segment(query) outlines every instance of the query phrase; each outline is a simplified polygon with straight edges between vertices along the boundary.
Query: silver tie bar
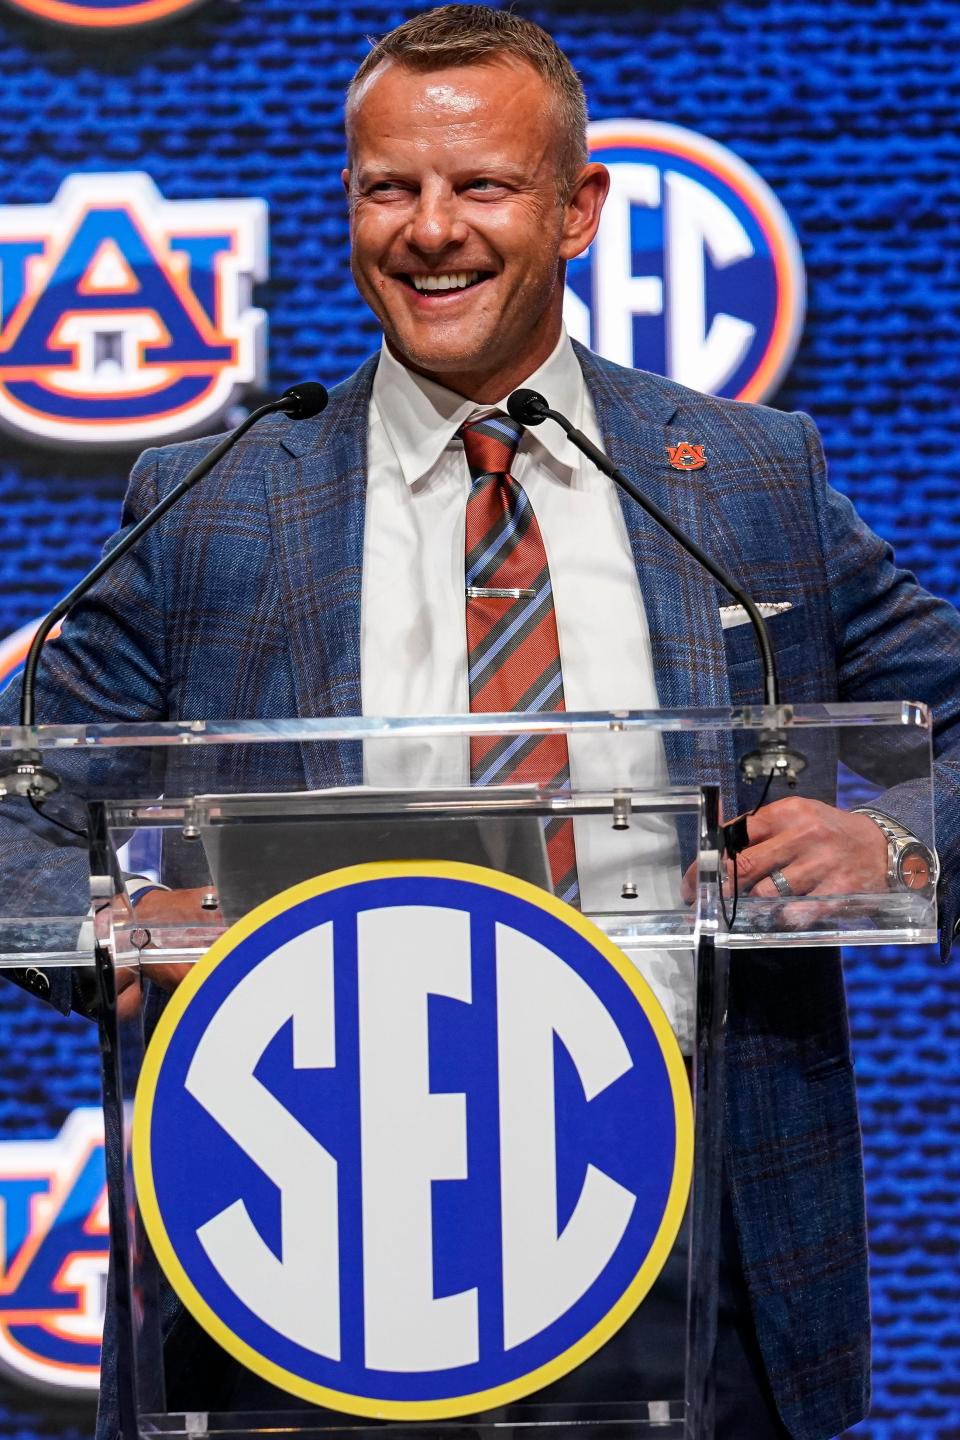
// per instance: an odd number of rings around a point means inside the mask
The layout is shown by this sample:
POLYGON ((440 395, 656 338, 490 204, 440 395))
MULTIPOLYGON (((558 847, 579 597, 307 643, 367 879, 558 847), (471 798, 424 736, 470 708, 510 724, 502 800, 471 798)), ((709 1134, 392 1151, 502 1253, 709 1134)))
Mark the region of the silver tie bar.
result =
POLYGON ((504 588, 467 586, 466 591, 466 599, 507 599, 514 600, 522 598, 533 598, 537 592, 531 588, 504 588))

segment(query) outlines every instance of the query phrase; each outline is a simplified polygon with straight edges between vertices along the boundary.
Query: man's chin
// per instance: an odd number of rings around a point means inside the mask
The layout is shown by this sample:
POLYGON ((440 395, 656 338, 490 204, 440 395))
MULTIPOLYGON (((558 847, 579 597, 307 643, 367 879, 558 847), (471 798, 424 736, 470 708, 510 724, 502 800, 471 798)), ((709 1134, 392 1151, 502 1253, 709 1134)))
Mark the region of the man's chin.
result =
POLYGON ((488 374, 496 368, 498 356, 491 355, 481 341, 471 345, 465 344, 462 334, 446 341, 431 337, 413 337, 386 332, 387 346, 395 358, 406 367, 443 384, 445 376, 452 378, 472 374, 488 374))

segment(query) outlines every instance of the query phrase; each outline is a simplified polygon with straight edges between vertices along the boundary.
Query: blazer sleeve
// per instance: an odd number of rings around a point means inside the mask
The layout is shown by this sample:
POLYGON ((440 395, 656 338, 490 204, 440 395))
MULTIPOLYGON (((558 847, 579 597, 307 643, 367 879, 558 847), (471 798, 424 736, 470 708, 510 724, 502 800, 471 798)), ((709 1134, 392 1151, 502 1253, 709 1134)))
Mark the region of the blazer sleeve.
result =
MULTIPOLYGON (((36 713, 39 724, 74 724, 161 719, 165 712, 164 642, 165 576, 157 536, 150 534, 109 572, 69 616, 58 639, 45 645, 37 672, 36 713)), ((84 840, 34 813, 23 799, 0 802, 0 874, 3 878, 2 913, 3 917, 67 917, 85 914, 89 905, 89 863, 84 840)), ((144 769, 143 751, 47 752, 44 760, 59 773, 63 787, 45 808, 75 829, 84 829, 86 795, 125 788, 142 793, 163 783, 144 769)), ((105 552, 156 502, 159 451, 145 451, 132 472, 122 512, 122 529, 106 543, 105 552)), ((33 969, 6 971, 6 975, 65 1014, 71 1007, 84 1009, 81 993, 66 969, 43 971, 33 969)), ((0 697, 0 725, 18 724, 20 686, 15 678, 0 697)))
MULTIPOLYGON (((932 710, 934 742, 934 818, 936 846, 942 867, 938 895, 942 956, 948 955, 960 920, 960 613, 921 587, 913 574, 897 565, 891 547, 868 528, 845 497, 829 486, 822 446, 812 419, 803 415, 803 426, 829 593, 841 701, 910 700, 925 702, 932 710)), ((899 785, 870 803, 920 836, 930 828, 920 820, 910 785, 899 785)))

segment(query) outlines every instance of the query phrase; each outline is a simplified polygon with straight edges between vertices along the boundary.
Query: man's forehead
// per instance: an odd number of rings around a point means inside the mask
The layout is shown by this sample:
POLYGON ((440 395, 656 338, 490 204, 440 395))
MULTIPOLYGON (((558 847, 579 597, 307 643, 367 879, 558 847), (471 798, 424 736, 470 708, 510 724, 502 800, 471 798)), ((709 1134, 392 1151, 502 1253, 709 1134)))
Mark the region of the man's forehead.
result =
POLYGON ((544 81, 537 71, 524 60, 504 54, 470 63, 422 69, 409 66, 391 58, 382 61, 350 95, 346 115, 348 135, 363 114, 396 107, 398 100, 415 117, 417 111, 429 109, 434 116, 449 117, 451 123, 463 122, 489 109, 491 102, 501 103, 505 90, 513 100, 522 98, 537 110, 542 109, 544 81))

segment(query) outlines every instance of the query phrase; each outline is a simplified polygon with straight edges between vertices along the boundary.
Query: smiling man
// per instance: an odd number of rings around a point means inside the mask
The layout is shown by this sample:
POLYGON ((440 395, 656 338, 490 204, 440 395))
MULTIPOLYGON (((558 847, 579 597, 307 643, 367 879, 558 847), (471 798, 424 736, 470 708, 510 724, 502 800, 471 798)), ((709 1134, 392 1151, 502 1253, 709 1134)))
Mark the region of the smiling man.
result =
MULTIPOLYGON (((418 16, 375 44, 350 86, 346 111, 353 276, 384 331, 383 349, 332 393, 328 410, 311 421, 265 420, 76 609, 39 669, 38 718, 66 723, 125 720, 711 706, 753 702, 761 691, 757 661, 719 621, 724 596, 550 426, 525 434, 503 414, 504 400, 522 383, 541 391, 753 591, 788 613, 772 624, 787 701, 918 699, 935 709, 941 918, 948 950, 960 906, 960 618, 918 586, 826 481, 822 449, 809 419, 700 396, 659 377, 621 369, 570 343, 561 325, 565 266, 594 239, 609 177, 587 158, 585 97, 573 68, 544 30, 509 12, 456 4, 418 16), (667 466, 667 447, 693 439, 704 446, 709 468, 682 476, 667 466), (109 675, 88 659, 110 655, 109 675)), ((864 1415, 870 1378, 862 1174, 840 955, 818 949, 781 960, 772 952, 738 952, 730 1001, 722 1309, 718 1346, 719 1440, 827 1440, 864 1415)), ((751 819, 740 875, 761 895, 879 891, 897 883, 896 849, 919 832, 904 795, 892 792, 880 815, 844 814, 813 799, 779 800, 751 819)), ((598 1356, 559 1384, 553 1399, 634 1399, 637 1373, 662 1376, 663 1393, 679 1393, 683 1362, 681 1285, 675 1314, 651 1318, 647 1306, 598 1356)), ((187 1409, 244 1409, 248 1379, 179 1315, 168 1336, 169 1404, 187 1409)), ((619 875, 602 833, 565 822, 548 834, 555 890, 589 911, 620 907, 619 875)), ((591 778, 589 753, 538 745, 519 768, 490 753, 458 757, 464 780, 591 778)), ((124 521, 132 525, 214 442, 205 440, 146 453, 133 472, 124 521)), ((683 1046, 691 1043, 693 977, 669 955, 649 975, 683 1046)), ((652 904, 679 905, 681 874, 675 835, 652 834, 643 863, 652 904)), ((197 892, 152 890, 140 900, 141 917, 199 914, 197 892)), ((397 766, 355 774, 334 757, 309 784, 401 783, 397 766)), ((115 1348, 107 1331, 99 1440, 116 1435, 115 1348)), ((35 860, 20 829, 17 873, 39 872, 63 837, 35 834, 35 860)), ((670 780, 662 745, 649 743, 635 761, 647 785, 670 780)), ((49 999, 66 1011, 73 997, 64 979, 48 979, 49 999)), ((726 775, 728 813, 748 806, 726 775)), ((151 978, 170 989, 180 974, 167 966, 151 978)), ((13 722, 17 697, 7 692, 0 720, 13 722)))
POLYGON ((603 166, 587 163, 584 94, 570 66, 543 33, 507 17, 474 34, 454 11, 415 21, 373 50, 350 86, 346 113, 350 166, 343 174, 351 209, 352 269, 359 291, 382 323, 390 352, 411 369, 474 401, 500 401, 548 359, 560 339, 565 262, 582 253, 595 234, 609 181, 603 166), (497 49, 498 30, 515 45, 497 49))

